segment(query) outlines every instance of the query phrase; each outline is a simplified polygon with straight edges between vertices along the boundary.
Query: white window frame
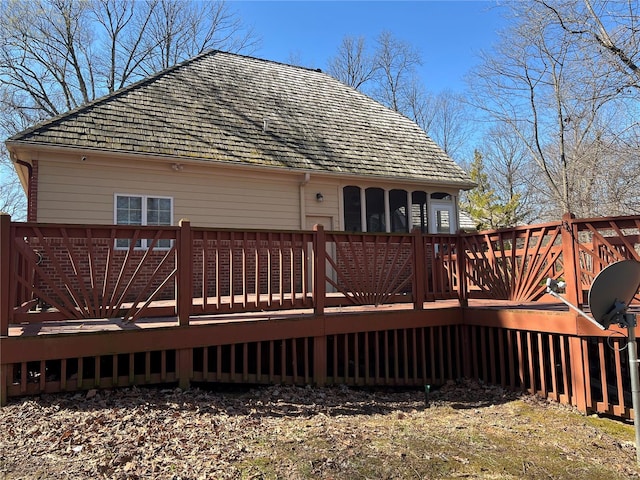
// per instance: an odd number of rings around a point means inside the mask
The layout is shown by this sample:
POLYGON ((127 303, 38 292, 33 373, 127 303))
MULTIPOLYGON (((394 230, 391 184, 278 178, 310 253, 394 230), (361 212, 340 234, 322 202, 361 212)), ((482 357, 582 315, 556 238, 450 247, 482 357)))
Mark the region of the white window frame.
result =
MULTIPOLYGON (((148 198, 170 200, 170 224, 165 226, 173 226, 174 210, 174 199, 170 196, 121 193, 114 193, 113 208, 114 225, 124 225, 117 223, 117 203, 118 197, 132 197, 141 198, 142 211, 141 226, 147 226, 147 202, 148 198)), ((145 250, 149 247, 148 241, 152 241, 152 239, 141 238, 141 245, 133 248, 136 250, 145 250)), ((156 245, 155 249, 162 250, 169 250, 173 244, 173 239, 168 246, 164 246, 156 245)), ((118 250, 127 250, 129 246, 117 246, 117 239, 115 247, 118 250)), ((158 225, 162 227, 166 225, 158 225)))

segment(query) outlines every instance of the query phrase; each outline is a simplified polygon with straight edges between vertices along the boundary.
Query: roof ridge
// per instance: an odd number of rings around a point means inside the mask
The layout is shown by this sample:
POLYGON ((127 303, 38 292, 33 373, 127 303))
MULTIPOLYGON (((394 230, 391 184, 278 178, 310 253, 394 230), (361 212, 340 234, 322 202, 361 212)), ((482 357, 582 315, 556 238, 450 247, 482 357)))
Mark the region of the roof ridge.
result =
POLYGON ((202 53, 219 53, 243 58, 256 60, 262 62, 285 66, 288 67, 300 69, 318 73, 324 73, 321 68, 306 67, 301 65, 296 65, 278 61, 263 58, 234 52, 229 52, 218 50, 211 50, 202 53))

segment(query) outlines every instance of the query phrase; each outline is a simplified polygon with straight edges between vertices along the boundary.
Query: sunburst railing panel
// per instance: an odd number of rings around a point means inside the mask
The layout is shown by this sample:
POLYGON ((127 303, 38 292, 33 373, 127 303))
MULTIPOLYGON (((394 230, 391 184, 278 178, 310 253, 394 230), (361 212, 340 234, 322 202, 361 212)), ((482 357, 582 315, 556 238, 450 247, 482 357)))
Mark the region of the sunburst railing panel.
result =
MULTIPOLYGON (((15 224, 12 228, 13 274, 14 282, 10 297, 14 322, 36 321, 33 313, 39 313, 51 319, 115 318, 120 316, 126 321, 135 321, 149 309, 153 300, 174 300, 174 281, 176 274, 176 228, 108 226, 83 227, 70 225, 15 224)), ((37 321, 43 320, 40 314, 37 321)))
MULTIPOLYGON (((572 221, 571 233, 574 244, 577 251, 577 260, 578 280, 582 294, 582 300, 586 302, 586 298, 591 284, 600 271, 609 265, 618 261, 630 259, 640 261, 640 216, 628 216, 627 217, 582 219, 572 221)), ((634 303, 640 302, 637 298, 634 303)))
POLYGON ((547 224, 486 232, 470 235, 462 235, 461 239, 466 269, 465 276, 470 297, 490 298, 517 301, 536 301, 545 294, 547 278, 561 278, 563 274, 563 265, 560 223, 547 224))
POLYGON ((339 303, 343 300, 352 305, 380 305, 401 302, 411 302, 415 272, 414 265, 414 250, 412 236, 407 234, 366 234, 327 232, 326 236, 327 260, 326 280, 331 290, 327 295, 339 303))

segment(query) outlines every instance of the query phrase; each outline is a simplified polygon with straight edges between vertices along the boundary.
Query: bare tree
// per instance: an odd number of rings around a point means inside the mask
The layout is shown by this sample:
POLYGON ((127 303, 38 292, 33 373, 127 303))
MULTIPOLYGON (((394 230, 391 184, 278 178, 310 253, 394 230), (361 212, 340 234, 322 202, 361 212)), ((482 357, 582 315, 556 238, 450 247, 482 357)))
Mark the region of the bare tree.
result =
POLYGON ((512 219, 515 224, 525 224, 541 217, 544 203, 540 198, 535 175, 527 157, 527 151, 524 145, 511 129, 503 125, 498 125, 486 133, 483 138, 483 150, 488 179, 494 190, 498 199, 502 204, 506 204, 516 197, 519 201, 514 205, 512 219))
POLYGON ((521 141, 536 172, 534 185, 544 193, 548 215, 555 217, 569 210, 579 215, 593 215, 602 204, 599 197, 610 194, 602 191, 606 182, 602 182, 603 175, 611 175, 620 164, 608 163, 605 171, 605 151, 610 152, 621 148, 623 143, 637 137, 637 127, 626 125, 627 134, 620 136, 620 122, 610 122, 616 112, 628 105, 628 99, 620 95, 620 86, 614 74, 603 69, 604 59, 574 40, 574 35, 558 22, 556 12, 539 3, 529 4, 520 2, 511 4, 516 11, 511 27, 503 33, 503 38, 493 54, 484 56, 482 65, 475 73, 472 83, 474 104, 483 109, 490 120, 509 128, 521 141))
POLYGON ((98 41, 98 46, 105 54, 96 58, 96 76, 104 78, 104 86, 109 93, 121 88, 131 81, 141 69, 141 64, 150 54, 150 50, 143 47, 143 42, 151 17, 156 5, 153 1, 136 4, 134 0, 93 0, 91 13, 95 20, 105 32, 104 37, 98 41))
POLYGON ((624 74, 625 79, 618 79, 620 88, 630 87, 636 89, 640 89, 640 15, 638 3, 634 0, 565 0, 561 2, 551 2, 547 0, 533 0, 551 13, 555 22, 577 42, 594 54, 604 57, 612 69, 624 74))
POLYGON ((462 95, 449 90, 445 90, 434 95, 429 95, 424 109, 426 122, 423 126, 416 118, 417 122, 446 153, 455 159, 467 154, 466 148, 471 138, 473 115, 462 95))
POLYGON ((404 86, 411 80, 415 70, 422 62, 419 52, 411 45, 394 37, 389 31, 383 31, 377 38, 377 47, 374 62, 376 67, 377 87, 374 91, 375 98, 395 111, 402 111, 403 103, 402 95, 404 86))
POLYGON ((359 90, 368 82, 372 80, 378 68, 374 60, 373 56, 367 53, 365 41, 364 37, 354 38, 346 35, 343 39, 338 49, 338 54, 329 61, 328 73, 345 84, 359 90))
POLYGON ((373 52, 368 49, 364 37, 344 37, 336 55, 329 62, 328 73, 347 85, 362 91, 380 102, 412 119, 424 130, 450 155, 454 157, 461 154, 470 133, 469 121, 471 116, 461 96, 449 91, 434 94, 428 91, 416 74, 416 67, 421 64, 421 58, 417 50, 411 45, 396 38, 390 32, 383 32, 377 36, 373 52))
POLYGON ((3 180, 0 183, 0 212, 9 214, 15 220, 22 220, 26 219, 26 196, 21 186, 18 178, 14 171, 12 166, 9 161, 9 157, 4 144, 0 144, 0 176, 3 180))
MULTIPOLYGON (((236 14, 222 1, 201 2, 178 0, 32 0, 28 2, 8 0, 0 0, 0 14, 4 20, 0 34, 0 135, 7 137, 33 124, 72 109, 156 71, 186 59, 207 49, 218 48, 230 51, 245 51, 255 47, 256 39, 252 32, 244 28, 236 14)), ((3 175, 1 194, 5 196, 16 186, 12 175, 3 175)))
POLYGON ((255 46, 255 40, 251 31, 245 31, 239 18, 231 12, 224 1, 194 2, 186 2, 182 0, 153 0, 148 27, 149 33, 143 42, 150 54, 143 62, 145 73, 149 74, 174 65, 182 60, 196 55, 208 49, 215 48, 235 52, 255 46))

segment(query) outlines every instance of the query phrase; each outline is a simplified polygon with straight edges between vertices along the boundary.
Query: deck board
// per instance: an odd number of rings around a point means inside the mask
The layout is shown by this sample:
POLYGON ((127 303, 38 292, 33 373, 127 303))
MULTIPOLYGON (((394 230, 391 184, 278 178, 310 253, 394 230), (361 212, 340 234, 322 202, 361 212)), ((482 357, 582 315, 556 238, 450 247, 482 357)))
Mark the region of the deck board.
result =
MULTIPOLYGON (((178 327, 178 316, 168 316, 166 317, 147 317, 134 322, 124 322, 122 318, 83 319, 37 323, 14 324, 9 326, 9 337, 20 337, 46 335, 125 331, 178 327)), ((205 325, 249 321, 264 321, 311 317, 315 314, 312 308, 304 309, 294 309, 236 313, 203 314, 190 316, 190 325, 205 325)), ((499 310, 565 311, 569 308, 559 302, 532 302, 528 303, 483 299, 470 299, 468 308, 477 308, 499 310)), ((406 303, 396 303, 377 306, 368 305, 362 306, 351 306, 329 307, 325 309, 324 314, 333 316, 368 313, 373 314, 394 311, 413 310, 414 305, 406 303)), ((423 310, 458 308, 459 304, 455 298, 430 302, 424 302, 423 310)))

